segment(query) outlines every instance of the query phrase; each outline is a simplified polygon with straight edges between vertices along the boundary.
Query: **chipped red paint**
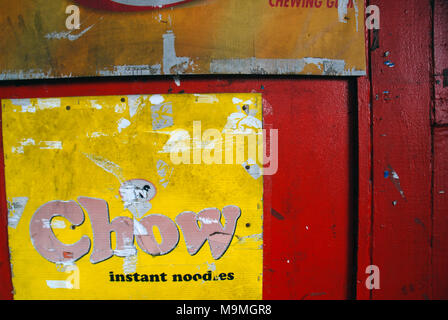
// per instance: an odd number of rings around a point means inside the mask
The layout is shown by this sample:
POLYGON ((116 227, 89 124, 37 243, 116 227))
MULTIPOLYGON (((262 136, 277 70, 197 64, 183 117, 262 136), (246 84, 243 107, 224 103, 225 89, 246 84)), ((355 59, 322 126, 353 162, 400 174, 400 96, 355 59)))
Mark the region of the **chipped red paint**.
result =
POLYGON ((141 3, 145 4, 145 0, 139 0, 140 1, 132 0, 123 1, 111 0, 76 0, 79 4, 96 9, 100 10, 117 11, 125 12, 134 11, 143 11, 150 10, 159 9, 176 6, 182 4, 193 1, 194 0, 182 0, 168 1, 164 0, 156 1, 146 0, 149 5, 141 5, 141 3), (155 5, 151 3, 158 3, 162 3, 159 5, 155 5))
POLYGON ((446 125, 448 124, 448 48, 448 1, 444 0, 436 0, 434 4, 434 58, 435 66, 434 70, 435 78, 435 116, 437 124, 446 125))
MULTIPOLYGON (((4 160, 3 143, 2 130, 0 130, 0 300, 8 300, 13 298, 13 289, 11 281, 11 275, 9 250, 7 233, 8 223, 8 208, 6 198, 4 168, 4 160)), ((0 85, 0 92, 3 89, 0 85)), ((0 111, 0 121, 2 116, 0 111)))
POLYGON ((446 274, 448 269, 448 179, 448 128, 436 128, 434 132, 434 186, 433 190, 434 204, 433 225, 432 254, 433 255, 432 262, 432 277, 433 299, 445 300, 448 299, 448 283, 446 274))
MULTIPOLYGON (((443 81, 443 70, 447 68, 446 31, 447 25, 445 0, 435 0, 433 13, 430 1, 377 0, 370 2, 381 8, 381 28, 377 33, 378 46, 373 46, 373 32, 369 44, 370 76, 351 80, 344 78, 266 77, 184 77, 178 87, 173 80, 154 78, 65 80, 0 83, 0 98, 19 98, 94 95, 111 95, 149 93, 182 93, 259 92, 263 94, 264 127, 279 129, 279 172, 264 179, 264 280, 263 295, 265 299, 340 299, 353 298, 364 299, 448 299, 448 254, 448 130, 445 110, 439 103, 443 81), (372 291, 365 288, 365 268, 372 263, 381 270, 381 289, 372 291), (404 198, 390 178, 390 167, 397 175, 404 198), (356 261, 354 255, 353 231, 358 231, 356 261), (356 115, 358 135, 352 127, 356 115), (384 64, 387 60, 394 62, 394 68, 384 64), (431 30, 434 26, 434 56, 431 30), (357 184, 357 198, 354 189, 357 184)), ((12 291, 7 240, 7 209, 4 186, 4 174, 2 161, 0 191, 2 199, 0 209, 0 298, 12 298, 12 291)))
POLYGON ((372 291, 372 299, 431 299, 431 214, 432 210, 431 179, 432 174, 431 153, 431 107, 432 79, 431 75, 432 59, 432 13, 430 1, 399 1, 377 0, 372 3, 378 5, 381 11, 381 28, 379 32, 379 47, 371 53, 371 61, 373 136, 373 206, 374 210, 372 235, 373 239, 372 264, 379 266, 381 273, 381 289, 372 291), (393 67, 386 65, 386 61, 392 61, 393 67))

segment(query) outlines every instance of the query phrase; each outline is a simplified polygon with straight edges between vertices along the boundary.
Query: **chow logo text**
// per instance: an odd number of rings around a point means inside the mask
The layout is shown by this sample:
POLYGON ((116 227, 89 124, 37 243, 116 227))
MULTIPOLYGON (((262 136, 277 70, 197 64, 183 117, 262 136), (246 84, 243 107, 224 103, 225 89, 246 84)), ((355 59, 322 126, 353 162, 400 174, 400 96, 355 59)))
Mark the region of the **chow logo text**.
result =
POLYGON ((108 203, 102 199, 81 196, 77 199, 79 203, 72 201, 50 201, 39 207, 31 218, 30 227, 31 240, 36 250, 48 261, 59 264, 68 264, 78 260, 90 252, 92 243, 91 239, 85 235, 74 244, 66 244, 57 239, 51 227, 51 220, 56 217, 63 217, 71 223, 73 228, 83 224, 85 219, 84 210, 88 213, 91 223, 93 234, 93 249, 90 259, 90 263, 99 263, 114 256, 125 257, 135 255, 137 250, 134 244, 134 239, 142 251, 153 256, 158 256, 168 254, 177 247, 180 238, 179 225, 184 237, 188 253, 193 256, 199 251, 206 241, 208 241, 212 257, 217 260, 223 256, 231 243, 241 211, 239 207, 231 205, 223 207, 222 212, 217 208, 206 208, 197 213, 190 211, 182 212, 175 218, 175 222, 161 214, 153 214, 145 215, 151 207, 149 201, 155 196, 156 192, 154 185, 150 182, 142 179, 133 179, 123 183, 120 188, 120 195, 126 208, 132 213, 134 218, 124 217, 118 217, 110 221, 108 203), (116 248, 112 249, 111 235, 114 231, 116 235, 116 248), (160 244, 156 239, 154 232, 154 227, 158 228, 161 238, 160 244), (224 226, 221 222, 221 214, 225 220, 224 226))

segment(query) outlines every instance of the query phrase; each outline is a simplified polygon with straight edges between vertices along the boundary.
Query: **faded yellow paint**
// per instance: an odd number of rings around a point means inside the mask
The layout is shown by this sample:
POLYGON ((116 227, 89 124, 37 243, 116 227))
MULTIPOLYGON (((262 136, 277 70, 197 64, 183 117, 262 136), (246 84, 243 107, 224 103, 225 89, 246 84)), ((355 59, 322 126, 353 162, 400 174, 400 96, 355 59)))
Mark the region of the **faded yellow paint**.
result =
MULTIPOLYGON (((246 101, 256 113, 255 118, 261 121, 262 114, 261 95, 254 94, 179 95, 162 95, 164 102, 171 102, 173 125, 162 129, 152 128, 151 95, 137 97, 119 96, 46 99, 2 100, 4 149, 7 198, 11 206, 14 198, 27 197, 28 201, 16 228, 8 227, 13 274, 14 298, 19 299, 262 299, 262 242, 263 178, 254 179, 241 164, 172 164, 169 153, 161 152, 173 129, 186 129, 192 137, 193 121, 201 121, 203 132, 211 127, 222 131, 230 114, 241 111, 242 104, 234 101, 246 101), (119 216, 132 217, 132 213, 124 207, 118 192, 121 181, 130 179, 146 179, 156 186, 158 194, 149 202, 153 205, 148 214, 159 213, 173 219, 183 211, 198 211, 211 207, 221 209, 229 204, 241 207, 241 216, 237 224, 235 235, 226 253, 218 260, 213 260, 207 242, 194 257, 188 254, 182 232, 177 247, 171 252, 162 256, 150 256, 137 247, 136 272, 140 274, 168 274, 168 282, 109 282, 109 272, 123 273, 124 258, 115 256, 96 265, 88 261, 92 250, 75 263, 79 273, 79 289, 75 283, 76 273, 48 261, 37 252, 30 239, 30 219, 40 206, 51 200, 76 200, 80 196, 105 199, 109 205, 110 220, 119 216), (173 274, 203 274, 212 269, 213 275, 234 272, 234 280, 174 282, 170 279, 173 274), (157 171, 158 160, 163 160, 171 169, 167 186, 157 171), (46 280, 68 280, 74 285, 74 289, 50 288, 46 280), (107 171, 93 162, 94 157, 112 162, 117 166, 107 171), (123 119, 128 119, 129 125, 119 127, 123 119)), ((57 217, 50 222, 54 233, 59 240, 67 244, 77 242, 83 234, 93 238, 89 215, 85 212, 85 222, 74 230, 65 218, 57 217)))
POLYGON ((101 11, 81 6, 81 29, 68 31, 65 26, 65 8, 74 2, 69 0, 50 1, 46 0, 3 1, 0 7, 0 24, 4 27, 0 39, 0 47, 7 48, 0 57, 0 79, 72 77, 82 76, 170 74, 249 73, 335 75, 359 75, 364 73, 366 64, 365 52, 364 1, 354 0, 355 4, 347 9, 347 14, 341 19, 335 0, 311 1, 285 1, 284 7, 272 7, 269 0, 229 0, 221 1, 199 0, 169 8, 134 13, 101 11), (307 58, 325 59, 327 63, 309 64, 307 58), (331 61, 338 61, 338 68, 333 67, 331 61), (239 63, 232 63, 232 59, 244 59, 239 63))

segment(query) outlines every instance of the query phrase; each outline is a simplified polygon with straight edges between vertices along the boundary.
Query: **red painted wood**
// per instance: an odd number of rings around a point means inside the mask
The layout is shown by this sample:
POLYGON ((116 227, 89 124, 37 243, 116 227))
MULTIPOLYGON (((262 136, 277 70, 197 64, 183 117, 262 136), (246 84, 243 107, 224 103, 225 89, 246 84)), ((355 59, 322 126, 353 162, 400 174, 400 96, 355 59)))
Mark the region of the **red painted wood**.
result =
POLYGON ((430 1, 412 0, 377 0, 370 4, 377 4, 381 11, 381 28, 379 32, 379 48, 371 53, 373 108, 373 169, 374 173, 373 263, 379 267, 381 272, 381 289, 372 291, 373 299, 424 299, 431 298, 431 231, 432 226, 431 179, 432 172, 431 161, 431 132, 430 121, 432 82, 431 72, 432 52, 431 30, 432 26, 432 13, 430 1), (386 66, 387 61, 393 62, 395 66, 386 66))
MULTIPOLYGON (((13 290, 11 282, 11 271, 9 259, 9 255, 8 238, 7 232, 8 218, 7 220, 8 212, 6 197, 5 186, 4 165, 3 142, 2 134, 2 130, 0 130, 0 300, 9 300, 13 298, 12 291, 13 290)), ((0 111, 0 121, 2 116, 0 111)))
POLYGON ((267 299, 343 299, 351 296, 352 262, 351 250, 352 244, 352 213, 350 203, 352 196, 350 185, 350 168, 354 163, 348 160, 352 155, 350 141, 351 129, 350 125, 349 88, 347 81, 301 80, 292 82, 283 81, 275 85, 265 85, 266 100, 273 106, 274 118, 273 126, 279 130, 279 171, 272 178, 271 208, 265 208, 265 225, 264 234, 267 240, 265 249, 264 296, 267 299))
POLYGON ((445 0, 435 0, 434 7, 434 51, 435 73, 435 95, 436 93, 435 115, 437 124, 448 124, 448 35, 448 2, 445 0))
MULTIPOLYGON (((247 79, 229 77, 224 79, 188 77, 181 79, 181 85, 177 87, 172 78, 137 80, 122 79, 53 81, 28 85, 0 85, 0 98, 16 98, 154 93, 178 93, 261 92, 264 99, 264 127, 279 129, 279 169, 276 175, 265 177, 264 190, 264 284, 263 295, 265 299, 344 299, 352 297, 353 261, 353 212, 352 208, 354 179, 351 171, 353 167, 352 114, 355 97, 349 81, 342 78, 333 80, 294 77, 247 79)), ((5 233, 6 228, 4 224, 1 232, 5 233)))
MULTIPOLYGON (((368 275, 365 274, 366 267, 372 264, 372 218, 373 214, 372 209, 372 152, 371 117, 371 99, 370 80, 368 76, 358 78, 357 83, 358 115, 357 122, 357 135, 358 139, 357 143, 358 151, 358 202, 357 206, 358 216, 357 259, 356 298, 360 300, 367 300, 371 298, 371 291, 366 288, 365 281, 368 275)), ((370 32, 366 29, 366 56, 368 62, 369 60, 369 54, 370 32)), ((369 63, 367 63, 367 75, 370 73, 369 63)))
POLYGON ((434 131, 434 182, 433 197, 434 201, 433 232, 433 252, 432 265, 433 279, 432 283, 433 289, 433 299, 448 299, 448 277, 447 273, 448 267, 448 128, 436 128, 434 131))

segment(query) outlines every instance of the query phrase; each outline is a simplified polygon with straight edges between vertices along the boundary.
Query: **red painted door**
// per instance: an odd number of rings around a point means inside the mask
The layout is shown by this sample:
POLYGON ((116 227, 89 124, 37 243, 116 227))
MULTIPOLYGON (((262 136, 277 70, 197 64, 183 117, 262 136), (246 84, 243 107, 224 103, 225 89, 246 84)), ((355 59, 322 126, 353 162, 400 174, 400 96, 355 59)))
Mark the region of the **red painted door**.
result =
MULTIPOLYGON (((355 129, 354 124, 356 104, 355 80, 340 79, 276 78, 186 78, 179 79, 181 83, 178 87, 172 79, 142 79, 53 81, 27 83, 19 85, 4 83, 0 88, 0 98, 20 98, 66 96, 137 94, 148 93, 229 93, 258 92, 263 94, 264 110, 264 128, 278 129, 278 172, 274 175, 264 177, 264 270, 263 295, 265 299, 341 299, 354 298, 355 256, 355 201, 354 197, 356 165, 355 160, 355 129)), ((0 281, 5 284, 0 291, 3 298, 12 298, 6 231, 7 209, 3 182, 0 189, 2 195, 0 254, 0 281)))

